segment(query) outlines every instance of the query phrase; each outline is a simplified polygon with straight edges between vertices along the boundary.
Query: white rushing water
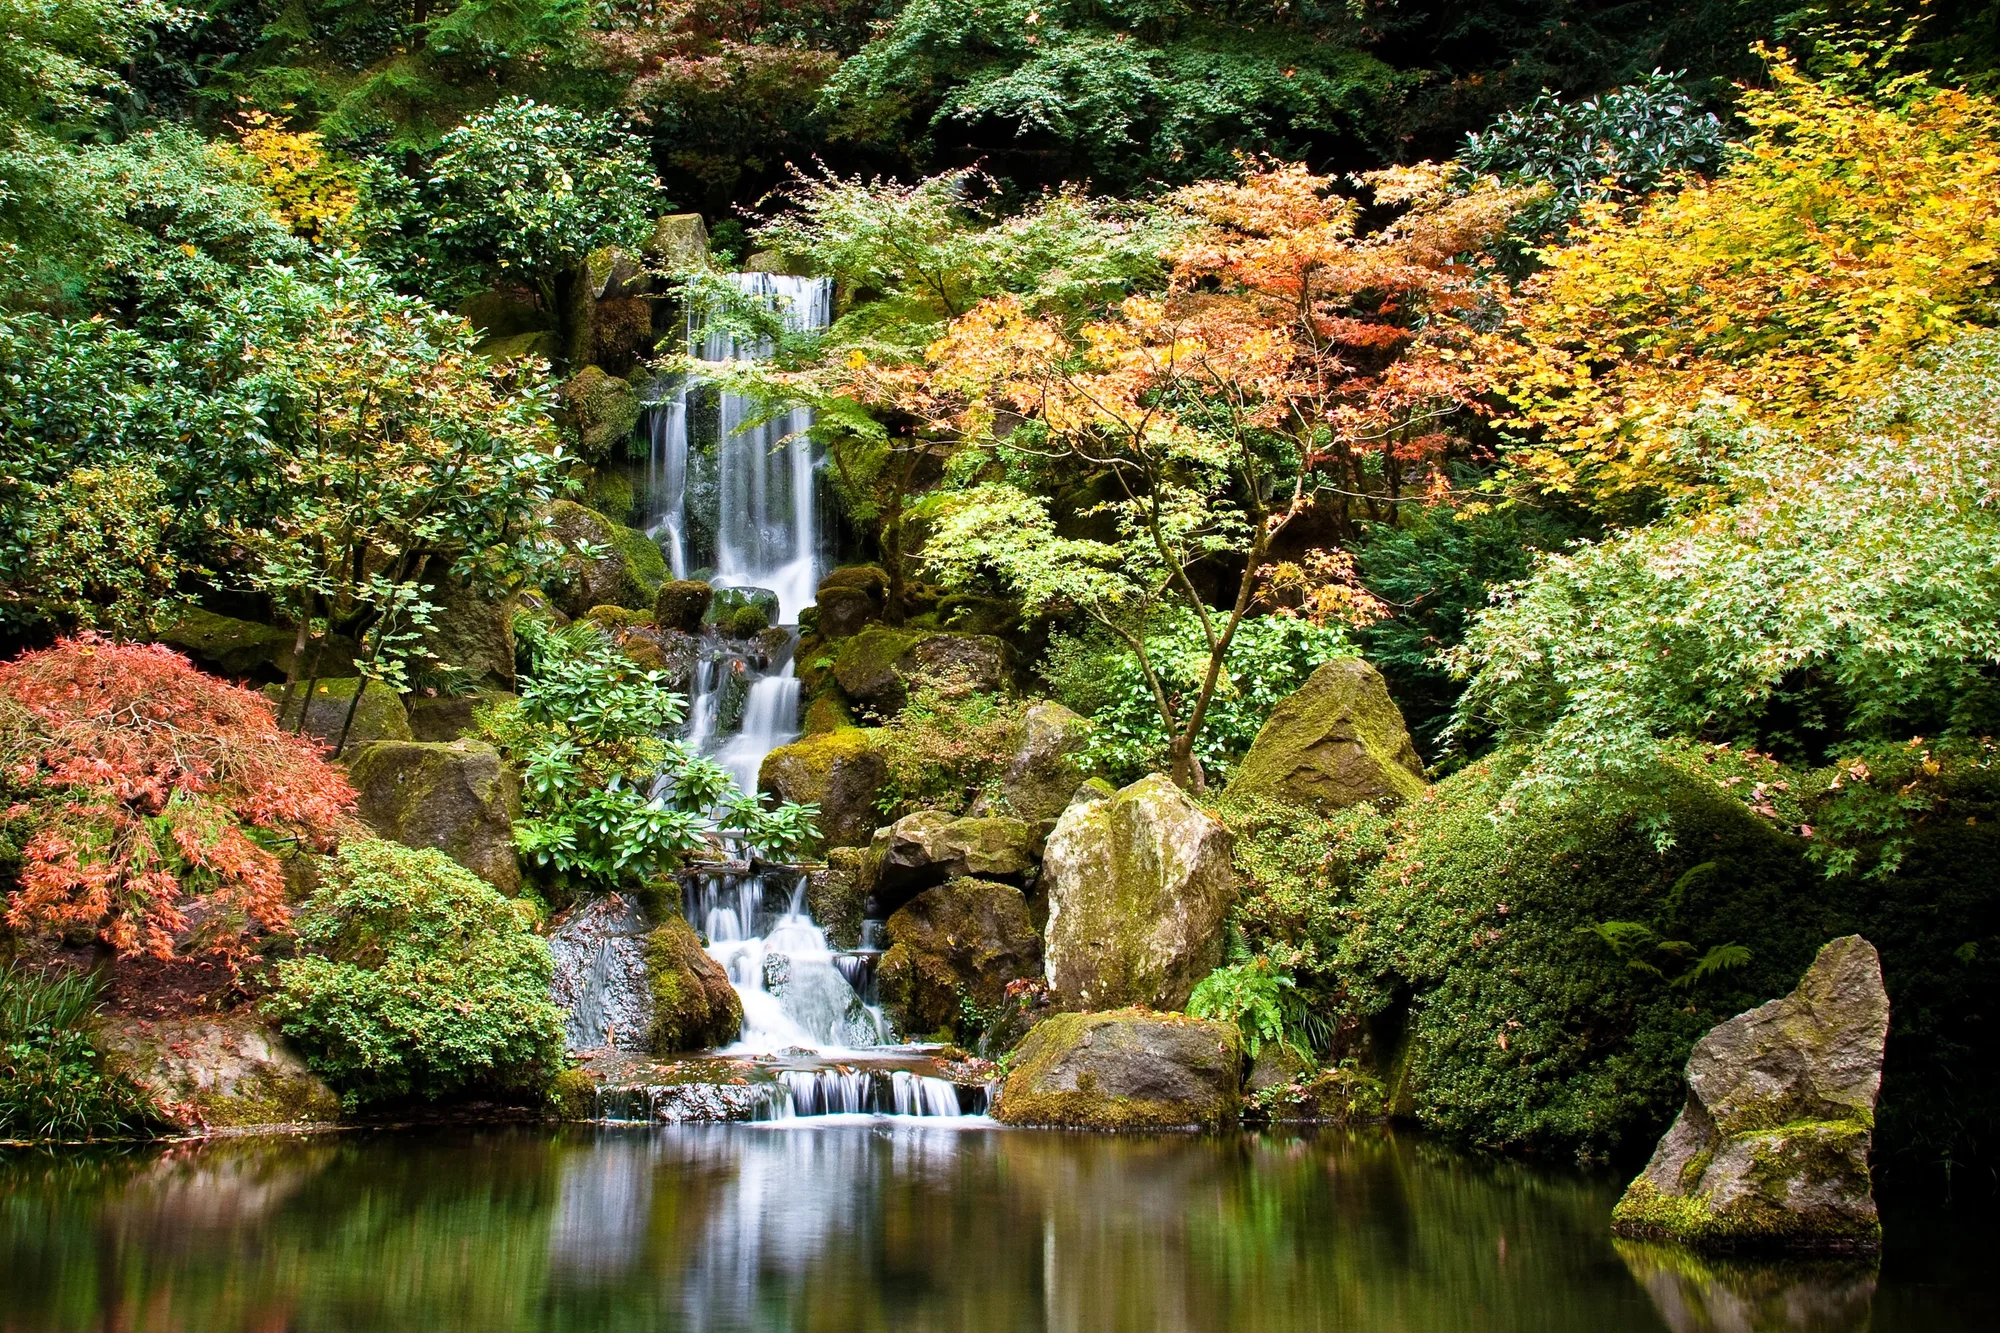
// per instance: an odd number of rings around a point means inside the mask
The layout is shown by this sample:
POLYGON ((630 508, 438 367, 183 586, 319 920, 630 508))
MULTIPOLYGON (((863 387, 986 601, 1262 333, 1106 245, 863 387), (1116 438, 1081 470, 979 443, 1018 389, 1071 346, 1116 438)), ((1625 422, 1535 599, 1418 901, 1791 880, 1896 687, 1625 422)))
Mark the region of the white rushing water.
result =
MULTIPOLYGON (((823 565, 811 410, 799 407, 758 425, 753 401, 728 392, 707 396, 686 381, 651 409, 647 425, 652 447, 648 489, 655 510, 648 525, 678 578, 700 568, 717 588, 764 590, 776 596, 779 622, 790 628, 815 597, 823 565), (712 482, 696 485, 690 449, 708 398, 713 397, 716 425, 712 482), (690 513, 690 505, 713 500, 713 513, 690 513)), ((832 948, 805 905, 803 876, 788 870, 691 879, 686 889, 686 916, 710 940, 708 951, 728 972, 745 1008, 744 1031, 730 1053, 766 1054, 795 1049, 836 1053, 876 1046, 889 1037, 888 1027, 847 978, 866 973, 832 948)), ((788 646, 777 655, 764 640, 751 643, 715 636, 703 651, 690 708, 689 740, 729 772, 743 791, 755 792, 763 758, 799 735, 800 686, 788 646)), ((778 310, 793 329, 823 328, 831 319, 832 283, 825 279, 746 273, 731 277, 740 290, 778 310)), ((770 345, 713 330, 698 338, 703 361, 747 361, 770 354, 770 345)))

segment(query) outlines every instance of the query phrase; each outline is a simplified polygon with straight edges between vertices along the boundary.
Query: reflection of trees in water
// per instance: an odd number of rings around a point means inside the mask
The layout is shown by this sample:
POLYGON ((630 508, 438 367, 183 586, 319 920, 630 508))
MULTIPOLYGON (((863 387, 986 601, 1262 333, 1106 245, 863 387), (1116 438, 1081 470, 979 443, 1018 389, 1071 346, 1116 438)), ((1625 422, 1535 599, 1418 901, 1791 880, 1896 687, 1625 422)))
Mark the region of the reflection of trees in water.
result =
POLYGON ((451 1130, 215 1143, 197 1148, 0 1163, 0 1327, 595 1328, 1090 1329, 1671 1327, 1676 1330, 1844 1327, 1867 1317, 1870 1275, 1667 1262, 1642 1246, 1612 1251, 1606 1228, 1616 1182, 1451 1155, 1382 1132, 1122 1137, 1030 1131, 956 1131, 912 1122, 830 1126, 451 1130))

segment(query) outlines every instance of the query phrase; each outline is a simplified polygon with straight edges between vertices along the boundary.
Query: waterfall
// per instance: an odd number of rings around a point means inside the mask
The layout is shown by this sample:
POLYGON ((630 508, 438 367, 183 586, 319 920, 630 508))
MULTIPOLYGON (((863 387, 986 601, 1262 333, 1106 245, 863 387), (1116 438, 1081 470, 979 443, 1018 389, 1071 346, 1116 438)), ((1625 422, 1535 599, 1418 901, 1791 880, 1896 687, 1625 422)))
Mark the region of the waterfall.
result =
MULTIPOLYGON (((677 578, 698 569, 718 589, 762 590, 775 596, 780 624, 790 628, 815 597, 823 562, 810 409, 796 408, 757 425, 754 401, 683 379, 649 408, 648 530, 659 540, 677 578), (713 459, 702 457, 699 443, 711 409, 715 420, 713 459), (713 566, 701 565, 707 533, 713 537, 713 566), (692 513, 691 506, 713 503, 713 512, 692 513)), ((683 907, 743 1000, 745 1027, 730 1053, 767 1054, 785 1050, 838 1051, 877 1046, 889 1038, 888 1025, 862 998, 871 969, 832 949, 804 901, 804 875, 792 870, 758 869, 689 877, 683 907)), ((800 686, 792 659, 795 631, 781 647, 769 634, 746 640, 713 631, 704 645, 689 711, 687 740, 729 772, 743 791, 756 792, 763 758, 799 735, 800 686)), ((831 320, 832 283, 828 280, 746 272, 730 277, 740 291, 780 313, 793 329, 823 329, 831 320)), ((690 328, 689 340, 707 362, 752 361, 771 352, 769 343, 690 328)))

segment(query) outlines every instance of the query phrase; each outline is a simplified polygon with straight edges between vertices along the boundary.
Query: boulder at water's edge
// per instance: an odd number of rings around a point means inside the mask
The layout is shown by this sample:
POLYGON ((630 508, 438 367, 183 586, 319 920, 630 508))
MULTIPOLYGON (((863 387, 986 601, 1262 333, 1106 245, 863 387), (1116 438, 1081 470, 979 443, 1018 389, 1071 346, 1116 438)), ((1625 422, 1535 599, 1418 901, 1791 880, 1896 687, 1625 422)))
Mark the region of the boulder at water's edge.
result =
POLYGON ((1059 1014, 1043 1021, 1015 1048, 1011 1068, 992 1114, 1007 1124, 1062 1126, 1102 1130, 1213 1129, 1234 1125, 1240 1105, 1241 1037, 1234 1025, 1136 1009, 1107 1012, 1059 1014))
POLYGON ((1042 879, 1050 908, 1045 930, 1046 979, 1059 1004, 1092 1009, 1142 1003, 1161 1010, 1181 1010, 1195 985, 1222 961, 1225 917, 1236 896, 1228 831, 1166 777, 1154 774, 1106 798, 1076 801, 1063 812, 1045 847, 1042 879))
POLYGON ((1001 1009, 1008 983, 1040 975, 1041 951, 1026 902, 1018 888, 975 878, 960 878, 922 892, 890 916, 885 927, 890 946, 880 961, 877 979, 882 1000, 902 1031, 924 1034, 957 1027, 963 1018, 962 1000, 991 1015, 1001 1009))
POLYGON ((1875 948, 1858 935, 1825 944, 1793 993, 1719 1024, 1697 1043, 1688 1061, 1688 1103, 1613 1213, 1613 1229, 1623 1236, 1722 1249, 1854 1250, 1875 1248, 1881 1238, 1868 1161, 1890 1009, 1875 948))

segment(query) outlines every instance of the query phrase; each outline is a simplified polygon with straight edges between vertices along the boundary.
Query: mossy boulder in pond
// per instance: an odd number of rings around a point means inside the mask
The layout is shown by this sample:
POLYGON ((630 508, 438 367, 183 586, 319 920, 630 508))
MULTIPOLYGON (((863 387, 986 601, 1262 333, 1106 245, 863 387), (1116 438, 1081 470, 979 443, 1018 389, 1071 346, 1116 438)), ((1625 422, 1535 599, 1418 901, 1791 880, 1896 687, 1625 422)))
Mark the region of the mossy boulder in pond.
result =
POLYGON ((656 1055, 720 1047, 736 1039, 742 1027, 742 1004, 722 966, 704 952, 699 939, 686 921, 676 914, 669 916, 646 937, 645 955, 652 1000, 652 1013, 647 1045, 656 1055))
POLYGON ((1240 1108, 1241 1036, 1234 1025, 1141 1009, 1061 1014, 1042 1021, 1017 1047, 992 1115, 1007 1124, 1061 1126, 1099 1130, 1218 1129, 1235 1124, 1240 1108))
POLYGON ((297 729, 303 710, 306 732, 331 745, 344 735, 343 754, 353 753, 359 746, 377 741, 412 740, 413 734, 405 705, 394 689, 378 681, 364 683, 361 677, 299 681, 288 693, 286 685, 268 684, 263 691, 278 708, 280 725, 288 730, 297 729), (310 683, 310 700, 305 696, 310 683))
POLYGON ((556 502, 550 510, 551 530, 568 551, 547 587, 552 604, 569 618, 581 617, 593 606, 606 604, 638 609, 651 609, 658 590, 669 578, 666 562, 657 544, 642 532, 615 523, 598 512, 566 500, 556 502))
POLYGON ((1195 984, 1222 962, 1225 918, 1236 893, 1227 829, 1164 776, 1154 774, 1103 799, 1078 801, 1063 812, 1046 844, 1042 881, 1050 905, 1046 929, 1047 981, 1061 1004, 1082 1009, 1143 1003, 1166 1011, 1183 1008, 1195 984))
POLYGON ((656 595, 653 608, 655 621, 661 629, 690 633, 698 632, 714 597, 714 588, 702 580, 673 579, 663 584, 656 595))
POLYGON ((128 1018, 106 1019, 97 1035, 114 1073, 122 1074, 147 1094, 163 1118, 185 1130, 335 1121, 341 1113, 341 1100, 277 1031, 247 1008, 223 1014, 144 1020, 128 1018))
POLYGON ((460 740, 442 743, 384 741, 363 746, 348 763, 350 777, 358 795, 356 814, 380 836, 412 848, 436 848, 504 893, 516 894, 521 884, 513 837, 513 825, 522 815, 519 780, 493 747, 477 741, 460 740))
POLYGON ((1329 812, 1368 801, 1391 804, 1416 797, 1425 790, 1422 765, 1401 715, 1377 669, 1357 657, 1324 663, 1298 690, 1277 705, 1229 782, 1231 794, 1262 795, 1329 812))
POLYGON ((1716 1026, 1696 1045, 1687 1065, 1688 1103, 1613 1213, 1613 1227, 1623 1237, 1669 1240, 1698 1247, 1833 1250, 1874 1248, 1881 1238, 1868 1161, 1890 1014, 1876 949, 1860 936, 1846 936, 1826 944, 1793 992, 1716 1026))
POLYGON ((925 889, 966 876, 1020 883, 1033 866, 1034 830, 1021 820, 1005 817, 960 817, 944 811, 925 810, 903 817, 890 826, 876 830, 868 849, 865 880, 876 910, 890 912, 925 889))
POLYGON ((890 946, 881 960, 877 976, 882 1001, 901 1031, 924 1034, 956 1029, 964 1017, 964 1002, 988 1014, 1001 1009, 1007 983, 1040 975, 1041 947, 1019 888, 982 879, 961 878, 921 893, 890 916, 885 927, 890 946))
POLYGON ((1013 681, 1013 651, 1004 641, 990 636, 870 626, 843 642, 833 664, 833 675, 847 697, 857 705, 885 717, 900 711, 915 685, 955 681, 976 690, 995 692, 1010 688, 1013 681))
POLYGON ((759 787, 784 801, 819 804, 818 826, 824 848, 867 846, 878 824, 875 802, 887 777, 886 759, 874 747, 868 730, 849 726, 805 737, 792 744, 776 748, 765 757, 759 772, 759 787))

